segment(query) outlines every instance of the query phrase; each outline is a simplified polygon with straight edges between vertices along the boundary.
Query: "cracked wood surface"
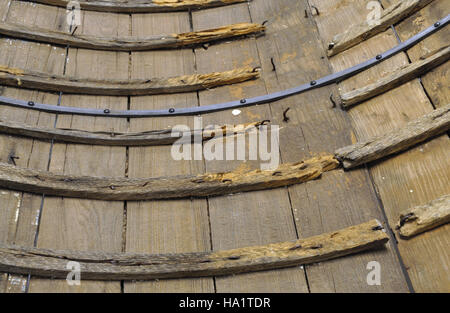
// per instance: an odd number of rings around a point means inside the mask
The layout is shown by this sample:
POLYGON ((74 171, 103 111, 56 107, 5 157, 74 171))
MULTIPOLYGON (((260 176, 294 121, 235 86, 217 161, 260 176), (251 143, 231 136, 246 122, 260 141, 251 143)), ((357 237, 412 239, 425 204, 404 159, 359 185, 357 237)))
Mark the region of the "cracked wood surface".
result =
POLYGON ((442 108, 435 110, 430 113, 410 122, 402 128, 396 129, 388 133, 351 146, 345 147, 337 150, 336 155, 346 169, 353 168, 359 165, 371 162, 407 149, 426 140, 446 132, 450 129, 450 103, 442 108))
POLYGON ((373 83, 363 87, 345 93, 340 96, 340 104, 342 108, 347 109, 362 102, 372 98, 397 87, 413 79, 446 62, 447 62, 450 56, 450 46, 447 46, 431 54, 427 57, 424 57, 417 61, 399 68, 393 72, 373 83))
POLYGON ((436 199, 425 205, 420 206, 407 210, 400 215, 400 220, 397 226, 397 229, 401 237, 407 239, 433 229, 450 222, 450 195, 446 195, 437 199, 436 199))
POLYGON ((177 34, 157 35, 139 38, 127 37, 101 37, 97 36, 72 34, 54 31, 41 28, 4 22, 0 22, 0 34, 10 37, 47 43, 51 44, 69 46, 75 48, 82 48, 98 50, 121 51, 141 51, 163 49, 169 49, 194 46, 222 40, 241 37, 247 35, 258 35, 263 34, 265 30, 265 26, 253 23, 241 23, 223 26, 217 28, 177 34))
POLYGON ((384 31, 392 25, 400 21, 421 9, 430 3, 435 0, 404 0, 385 9, 382 13, 379 22, 373 25, 369 25, 368 21, 366 20, 360 24, 352 26, 346 31, 335 36, 332 41, 328 43, 328 56, 332 56, 342 52, 384 31))
POLYGON ((0 133, 29 137, 37 139, 54 140, 60 142, 66 142, 93 145, 118 146, 147 146, 170 145, 176 142, 185 143, 194 141, 196 135, 201 140, 206 141, 218 136, 228 136, 248 132, 254 130, 267 122, 258 122, 236 125, 226 125, 219 127, 201 130, 188 132, 179 132, 173 129, 123 133, 119 132, 93 131, 87 131, 72 129, 50 128, 32 126, 22 123, 12 122, 4 120, 0 118, 0 133))
POLYGON ((69 261, 79 262, 81 267, 81 280, 88 280, 92 279, 101 280, 140 280, 214 276, 235 274, 281 268, 320 262, 383 246, 389 239, 385 231, 378 220, 372 220, 365 223, 336 231, 294 241, 214 252, 151 255, 147 254, 62 251, 20 247, 0 244, 0 271, 56 278, 65 278, 68 273, 66 266, 69 261))
POLYGON ((0 66, 0 84, 15 87, 39 90, 79 94, 117 96, 166 94, 196 91, 212 88, 220 86, 239 83, 250 80, 259 78, 260 75, 257 69, 247 66, 223 72, 217 72, 202 74, 185 75, 177 77, 124 80, 104 79, 79 79, 74 77, 54 75, 0 66))
MULTIPOLYGON (((252 0, 136 0, 132 1, 124 0, 79 0, 80 8, 86 10, 103 12, 126 13, 148 13, 169 12, 182 11, 197 10, 218 7, 247 2, 252 0)), ((69 0, 29 0, 32 2, 48 5, 52 5, 60 7, 66 8, 71 1, 69 0)))
POLYGON ((339 166, 339 162, 331 155, 312 158, 298 163, 291 163, 280 165, 276 170, 256 170, 250 171, 240 168, 230 172, 183 176, 166 177, 143 179, 111 178, 101 177, 75 176, 54 174, 49 172, 16 167, 8 164, 0 163, 0 186, 10 189, 56 196, 103 200, 148 200, 216 196, 249 191, 269 189, 301 183, 319 178, 323 172, 333 170, 339 166))

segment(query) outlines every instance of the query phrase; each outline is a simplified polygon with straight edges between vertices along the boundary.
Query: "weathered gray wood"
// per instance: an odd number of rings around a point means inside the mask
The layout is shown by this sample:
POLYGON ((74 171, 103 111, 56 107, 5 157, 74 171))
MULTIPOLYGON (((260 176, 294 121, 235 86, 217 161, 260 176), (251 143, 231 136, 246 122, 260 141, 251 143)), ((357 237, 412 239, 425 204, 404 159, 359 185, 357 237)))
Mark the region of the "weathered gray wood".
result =
POLYGON ((401 237, 407 239, 450 222, 450 195, 445 195, 425 205, 419 206, 403 212, 400 216, 400 220, 397 226, 397 228, 401 237))
POLYGON ((218 28, 186 33, 151 36, 144 38, 123 37, 113 38, 99 37, 84 35, 71 34, 22 25, 0 22, 0 34, 10 37, 47 43, 82 48, 99 50, 120 51, 140 51, 162 49, 168 49, 184 47, 190 47, 211 42, 254 34, 262 34, 265 30, 265 26, 260 24, 248 23, 242 23, 223 26, 218 28))
POLYGON ((197 91, 232 84, 238 83, 258 78, 260 74, 258 69, 247 67, 237 68, 230 71, 188 75, 166 78, 156 78, 132 80, 79 79, 72 77, 52 75, 44 73, 28 71, 0 66, 0 84, 15 87, 47 91, 51 91, 78 94, 100 95, 113 96, 128 96, 165 94, 197 91))
POLYGON ((450 45, 444 48, 427 57, 415 62, 402 67, 382 78, 376 82, 360 88, 345 93, 340 96, 340 103, 342 108, 347 109, 362 102, 395 88, 415 78, 448 61, 450 54, 450 45))
POLYGON ((239 170, 223 173, 210 173, 194 176, 182 176, 141 179, 86 177, 79 176, 59 175, 44 171, 40 171, 16 167, 5 163, 0 163, 0 186, 10 189, 56 196, 104 200, 142 200, 169 199, 193 197, 200 197, 229 194, 257 190, 270 189, 304 182, 319 178, 322 173, 337 168, 340 164, 333 156, 327 155, 296 163, 290 163, 281 165, 275 170, 262 171, 258 170, 249 171, 239 170))
MULTIPOLYGON (((131 1, 125 0, 78 0, 81 9, 86 10, 104 12, 127 13, 151 13, 166 12, 185 11, 199 9, 204 9, 229 5, 233 4, 246 2, 252 0, 135 0, 131 1)), ((52 5, 66 8, 70 1, 71 0, 29 0, 29 1, 48 5, 52 5)))
POLYGON ((333 38, 332 42, 328 43, 328 55, 331 56, 335 55, 352 47, 367 39, 372 37, 382 32, 391 26, 424 7, 435 0, 403 0, 385 9, 378 23, 370 26, 367 20, 365 20, 359 25, 353 26, 343 33, 338 34, 333 38))
POLYGON ((368 163, 407 149, 428 139, 443 133, 450 129, 450 104, 445 106, 410 122, 402 128, 394 130, 384 135, 379 136, 372 139, 336 150, 336 156, 343 164, 344 168, 349 169, 362 164, 368 163))
POLYGON ((170 145, 180 141, 183 137, 183 143, 192 142, 197 135, 204 141, 210 140, 219 134, 225 136, 244 133, 257 128, 266 122, 260 122, 238 125, 226 125, 219 128, 206 129, 187 133, 172 131, 172 129, 148 131, 148 132, 125 133, 117 132, 93 132, 80 130, 68 129, 48 128, 33 126, 27 124, 7 121, 0 118, 0 133, 29 137, 37 139, 53 140, 61 142, 66 142, 93 145, 118 146, 147 146, 170 145))
POLYGON ((368 222, 336 231, 304 239, 281 243, 237 249, 213 252, 155 255, 142 254, 63 251, 19 247, 0 244, 0 271, 21 274, 28 274, 45 277, 66 278, 69 271, 66 266, 69 261, 80 262, 81 280, 140 280, 174 278, 216 276, 282 268, 304 264, 309 264, 324 261, 381 246, 389 240, 385 231, 376 219, 368 222))

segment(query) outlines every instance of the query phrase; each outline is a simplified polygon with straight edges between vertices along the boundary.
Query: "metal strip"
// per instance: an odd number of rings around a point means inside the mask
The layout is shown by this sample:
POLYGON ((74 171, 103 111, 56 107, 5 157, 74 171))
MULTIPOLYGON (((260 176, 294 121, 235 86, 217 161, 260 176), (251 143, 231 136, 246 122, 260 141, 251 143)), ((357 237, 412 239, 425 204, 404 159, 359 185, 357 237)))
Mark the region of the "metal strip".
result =
POLYGON ((391 49, 371 59, 353 67, 341 71, 293 88, 257 97, 217 104, 208 105, 199 107, 181 108, 172 108, 161 110, 135 110, 121 111, 111 110, 107 108, 103 109, 89 109, 42 104, 29 101, 18 100, 0 96, 0 104, 42 111, 50 113, 113 117, 135 118, 140 117, 157 117, 170 116, 193 115, 237 108, 268 103, 283 99, 294 95, 342 81, 379 63, 399 53, 408 49, 444 27, 450 22, 450 14, 444 18, 437 22, 432 26, 428 28, 391 49))

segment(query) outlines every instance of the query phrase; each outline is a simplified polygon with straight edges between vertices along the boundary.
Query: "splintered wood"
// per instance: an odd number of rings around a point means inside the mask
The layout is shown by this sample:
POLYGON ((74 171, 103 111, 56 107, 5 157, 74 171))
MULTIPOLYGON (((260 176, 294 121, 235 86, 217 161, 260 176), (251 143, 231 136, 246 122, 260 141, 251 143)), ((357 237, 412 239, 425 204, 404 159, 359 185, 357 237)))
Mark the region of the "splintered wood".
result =
POLYGON ((428 139, 443 133, 450 129, 450 104, 447 105, 415 120, 409 123, 404 127, 366 141, 336 150, 336 156, 343 164, 345 169, 353 168, 362 164, 371 162, 407 149, 428 139))
POLYGON ((359 103, 384 93, 401 85, 415 78, 448 61, 450 54, 450 46, 443 48, 427 57, 415 62, 402 67, 373 83, 358 89, 353 90, 343 94, 340 96, 341 106, 342 108, 347 109, 359 103))
POLYGON ((269 189, 301 183, 319 178, 324 172, 332 170, 339 166, 339 162, 331 154, 296 163, 282 164, 275 170, 256 170, 250 171, 236 170, 232 172, 208 174, 204 174, 196 176, 185 176, 165 177, 142 179, 87 177, 62 175, 53 174, 49 172, 16 167, 5 163, 0 163, 0 186, 11 189, 54 196, 59 196, 90 199, 109 200, 144 200, 215 196, 249 191, 269 189))
POLYGON ((256 129, 267 122, 258 122, 236 125, 225 125, 221 127, 201 130, 195 130, 188 133, 184 132, 177 132, 172 129, 156 130, 144 132, 127 133, 115 132, 87 131, 71 129, 47 128, 27 125, 27 124, 8 121, 0 119, 0 133, 10 134, 10 135, 31 137, 36 139, 53 140, 60 142, 67 142, 92 145, 121 146, 148 146, 171 145, 183 139, 189 139, 189 142, 194 142, 195 136, 199 136, 201 140, 206 141, 215 137, 219 134, 226 136, 245 133, 256 129))
POLYGON ((4 272, 56 278, 66 278, 68 273, 67 266, 68 261, 79 262, 83 280, 139 280, 196 277, 218 276, 282 268, 305 264, 320 262, 382 246, 388 241, 388 236, 378 220, 373 220, 368 222, 336 231, 304 239, 281 243, 215 252, 152 255, 146 254, 64 251, 19 247, 0 244, 0 271, 4 272))
POLYGON ((404 212, 400 216, 400 220, 397 226, 400 236, 407 239, 435 228, 450 222, 450 194, 434 200, 427 204, 413 208, 404 212))
POLYGON ((126 96, 164 94, 197 91, 227 85, 234 84, 250 80, 259 78, 260 75, 259 70, 248 66, 223 72, 216 72, 204 74, 182 75, 184 76, 165 78, 152 78, 136 80, 111 80, 79 79, 72 77, 60 76, 43 73, 28 71, 0 66, 0 84, 14 87, 18 87, 46 91, 52 91, 68 93, 113 96, 126 96))
MULTIPOLYGON (((143 0, 125 1, 121 0, 117 1, 113 0, 78 0, 81 9, 102 12, 127 13, 152 13, 163 12, 186 11, 196 9, 203 9, 219 7, 233 4, 246 2, 252 0, 143 0)), ((72 0, 30 0, 33 2, 67 8, 71 1, 72 0)))
POLYGON ((353 26, 345 32, 337 35, 333 39, 333 41, 328 44, 328 55, 332 56, 344 51, 382 32, 388 28, 429 4, 435 0, 402 0, 384 10, 379 20, 375 21, 371 24, 366 20, 360 24, 353 26))
POLYGON ((248 23, 234 24, 206 30, 177 34, 170 34, 154 36, 143 38, 124 37, 118 38, 111 38, 72 34, 53 31, 45 29, 15 24, 0 22, 0 34, 14 38, 30 40, 47 43, 74 47, 99 50, 120 51, 140 51, 160 49, 167 49, 194 46, 215 41, 240 37, 253 34, 256 35, 264 33, 266 27, 260 24, 248 23))

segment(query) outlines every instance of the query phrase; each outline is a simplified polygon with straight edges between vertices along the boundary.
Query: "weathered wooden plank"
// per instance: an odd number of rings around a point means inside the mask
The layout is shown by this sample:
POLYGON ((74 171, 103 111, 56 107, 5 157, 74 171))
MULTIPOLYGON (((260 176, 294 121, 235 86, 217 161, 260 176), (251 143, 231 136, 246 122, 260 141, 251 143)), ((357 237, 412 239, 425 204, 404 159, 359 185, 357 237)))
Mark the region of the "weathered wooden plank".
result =
POLYGON ((331 56, 335 55, 352 47, 367 39, 372 37, 384 31, 392 25, 402 20, 406 17, 423 8, 434 0, 402 0, 384 10, 378 22, 370 20, 374 24, 369 24, 369 22, 366 18, 361 24, 350 26, 346 31, 335 36, 332 41, 328 43, 328 55, 331 56))
POLYGON ((450 103, 448 105, 434 111, 410 122, 400 129, 396 129, 384 135, 379 136, 357 144, 338 149, 336 152, 337 159, 343 163, 343 166, 347 169, 356 167, 360 165, 375 161, 398 152, 403 151, 424 141, 446 132, 450 129, 450 103))
POLYGON ((82 279, 121 280, 140 280, 174 278, 216 276, 235 274, 281 268, 324 261, 378 247, 386 243, 389 239, 380 222, 375 220, 366 223, 313 237, 299 240, 262 246, 248 247, 224 251, 200 253, 161 255, 90 253, 25 248, 10 246, 0 245, 0 271, 6 271, 21 274, 29 274, 46 277, 65 278, 68 272, 66 266, 69 261, 79 262, 82 275, 82 279))
MULTIPOLYGON (((121 252, 124 203, 55 197, 46 197, 43 205, 37 247, 42 248, 121 252)), ((56 143, 53 147, 49 171, 57 173, 88 175, 105 175, 124 176, 126 163, 126 147, 106 147, 56 143)), ((128 53, 122 53, 86 50, 69 48, 65 75, 81 78, 127 79, 128 53)), ((129 27, 129 15, 114 16, 92 12, 82 12, 82 24, 77 31, 82 34, 97 36, 121 36, 128 35, 129 27)), ((30 292, 121 292, 120 282, 102 282, 94 281, 84 282, 80 285, 70 285, 64 280, 51 280, 32 277, 30 283, 30 292)), ((125 132, 127 128, 127 121, 123 119, 114 119, 72 116, 59 116, 55 128, 72 128, 88 131, 112 131, 125 132)), ((115 97, 73 96, 64 94, 61 98, 61 105, 78 106, 77 102, 81 101, 83 107, 94 106, 127 110, 127 97, 115 97)))
POLYGON ((16 167, 5 163, 0 163, 0 186, 11 189, 34 193, 40 193, 48 195, 101 200, 147 200, 213 196, 243 192, 276 188, 304 182, 319 178, 325 172, 339 167, 339 163, 333 156, 327 155, 295 163, 282 164, 274 170, 255 170, 251 171, 239 169, 231 172, 217 173, 210 173, 194 176, 183 176, 142 179, 136 179, 59 175, 48 172, 16 167))
MULTIPOLYGON (((285 89, 330 73, 330 69, 312 16, 315 10, 310 11, 306 1, 288 0, 254 0, 250 5, 252 20, 256 21, 268 19, 266 35, 257 39, 261 65, 263 69, 261 81, 264 81, 268 92, 285 89)), ((365 221, 369 217, 384 220, 366 172, 363 168, 347 172, 338 169, 324 174, 323 179, 289 187, 289 199, 292 205, 292 215, 299 238, 304 238, 365 221)), ((338 148, 352 143, 350 125, 345 112, 331 109, 330 94, 338 95, 337 87, 329 86, 276 102, 271 108, 273 113, 271 124, 280 125, 280 149, 282 162, 288 162, 326 151, 333 151, 338 148), (290 118, 286 123, 284 115, 290 118)), ((303 267, 310 292, 404 292, 408 290, 392 245, 387 249, 374 251, 303 267), (369 286, 366 281, 368 263, 375 260, 381 264, 382 286, 369 286)), ((282 291, 299 291, 284 283, 282 291)))
MULTIPOLYGON (((369 170, 390 225, 394 228, 401 211, 430 201, 444 194, 450 193, 448 180, 450 152, 448 135, 444 135, 378 164, 372 165, 369 170)), ((350 120, 353 126, 355 142, 365 140, 403 126, 410 121, 432 111, 433 108, 418 80, 414 80, 384 94, 365 102, 349 111, 350 120)), ((402 259, 415 291, 424 292, 446 291, 450 285, 447 270, 450 263, 448 224, 426 234, 407 241, 399 241, 398 246, 402 259)), ((324 41, 329 41, 336 32, 343 31, 357 21, 362 19, 370 12, 364 9, 367 2, 354 2, 322 0, 309 0, 323 13, 315 17, 320 33, 324 41)), ((367 58, 367 55, 376 55, 397 44, 397 39, 393 31, 389 30, 329 59, 335 72, 358 63, 367 58)), ((409 63, 405 55, 401 54, 340 84, 339 87, 345 92, 368 84, 386 73, 409 63)))
MULTIPOLYGON (((209 214, 211 223, 212 249, 219 250, 291 240, 297 238, 288 194, 285 188, 247 193, 242 193, 208 199, 209 214)), ((216 278, 215 282, 216 292, 308 292, 307 285, 303 269, 297 267, 287 269, 216 278)), ((247 64, 254 66, 261 62, 258 57, 258 48, 254 40, 238 41, 210 47, 206 50, 200 48, 195 51, 198 68, 202 71, 212 67, 219 69, 230 67, 237 67, 247 64)), ((193 17, 194 30, 204 28, 215 27, 221 23, 234 23, 238 21, 251 21, 247 4, 230 7, 194 12, 193 17)), ((267 90, 261 80, 244 83, 238 86, 221 87, 210 91, 199 91, 200 106, 212 103, 227 101, 265 94, 267 90)), ((258 156, 256 161, 249 157, 249 151, 257 152, 250 147, 249 138, 242 138, 246 143, 245 151, 246 157, 238 157, 236 148, 232 157, 226 157, 226 153, 230 154, 231 150, 226 145, 231 143, 225 140, 216 140, 217 147, 223 146, 224 150, 223 158, 216 160, 204 160, 207 171, 221 172, 240 167, 258 169, 268 160, 263 160, 258 156)), ((232 110, 205 115, 203 119, 204 124, 220 124, 227 120, 236 123, 245 123, 255 118, 272 120, 273 116, 268 105, 262 105, 243 108, 233 114, 232 110)), ((265 21, 269 16, 265 16, 254 21, 265 21)), ((277 147, 270 148, 270 134, 268 134, 269 148, 278 151, 277 147)), ((273 145, 278 144, 272 140, 273 145)))
POLYGON ((171 129, 124 133, 111 131, 112 132, 100 131, 87 131, 70 129, 47 128, 43 127, 31 126, 27 124, 5 121, 0 118, 0 133, 10 134, 10 135, 30 137, 35 139, 54 140, 60 142, 65 142, 94 145, 117 146, 147 146, 170 145, 176 143, 180 144, 189 142, 194 143, 196 138, 200 141, 212 140, 216 136, 233 136, 251 131, 267 123, 267 121, 250 123, 239 125, 224 125, 224 126, 200 130, 194 130, 187 132, 178 132, 171 129))
MULTIPOLYGON (((12 243, 24 246, 33 246, 38 228, 39 218, 42 196, 25 193, 2 190, 0 192, 0 241, 6 243, 12 243)), ((65 50, 44 45, 3 38, 0 41, 0 63, 13 67, 19 67, 29 70, 48 72, 54 74, 59 74, 63 71, 65 55, 65 50)), ((44 142, 37 142, 33 140, 12 136, 0 135, 0 161, 14 163, 20 166, 43 170, 47 169, 51 144, 44 142)), ((5 10, 0 17, 10 21, 30 25, 37 25, 41 27, 57 27, 60 16, 59 10, 38 6, 32 7, 28 5, 18 6, 18 2, 2 1, 0 7, 5 10)), ((56 118, 49 114, 25 112, 23 110, 1 107, 0 116, 4 119, 21 123, 25 123, 37 127, 52 127, 56 118)), ((28 99, 34 101, 45 101, 56 105, 58 101, 58 96, 45 93, 20 90, 14 88, 2 87, 1 91, 2 95, 22 99, 28 99)), ((28 276, 6 275, 4 279, 4 292, 26 292, 28 276)))
MULTIPOLYGON (((211 251, 210 233, 207 203, 205 199, 170 200, 127 202, 126 221, 126 244, 123 251, 154 254, 167 253, 202 252, 211 251)), ((151 176, 198 174, 205 172, 201 161, 191 160, 173 160, 171 156, 171 147, 167 146, 157 147, 129 147, 129 178, 141 178, 151 176)), ((168 75, 180 75, 195 72, 195 57, 192 50, 136 52, 131 53, 131 78, 145 78, 150 72, 153 76, 168 75)), ((132 16, 132 36, 138 36, 157 34, 164 32, 177 33, 191 31, 188 13, 172 13, 168 14, 141 14, 132 16)), ((214 292, 214 282, 212 278, 158 280, 142 282, 124 282, 124 292, 154 292, 158 293, 181 292, 214 292)), ((198 104, 197 93, 184 93, 186 94, 136 97, 130 97, 130 109, 167 109, 167 103, 175 103, 177 108, 198 104)), ((194 124, 192 117, 167 117, 159 118, 130 119, 130 131, 144 131, 150 129, 163 129, 181 125, 189 126, 193 130, 201 127, 194 124)), ((209 70, 216 70, 214 66, 209 70)))
POLYGON ((340 96, 340 104, 345 110, 357 104, 372 98, 397 87, 413 79, 418 77, 443 63, 447 62, 450 57, 450 46, 449 46, 439 51, 436 51, 429 56, 415 62, 402 67, 384 77, 380 78, 377 82, 368 85, 348 92, 340 96))
MULTIPOLYGON (((223 6, 250 1, 252 0, 136 0, 132 1, 122 0, 81 0, 76 2, 78 2, 81 9, 94 11, 105 12, 128 13, 151 13, 166 12, 183 11, 205 9, 223 6)), ((71 0, 30 0, 34 2, 48 5, 52 5, 67 8, 71 0)))
MULTIPOLYGON (((424 29, 435 21, 447 15, 450 10, 450 3, 445 0, 435 0, 432 3, 395 26, 395 28, 401 40, 406 40, 406 37, 415 32, 424 29)), ((450 68, 450 63, 447 62, 431 71, 421 77, 421 81, 434 106, 439 107, 445 105, 450 102, 450 75, 448 75, 450 68)), ((431 52, 435 51, 447 46, 450 40, 449 30, 443 30, 426 39, 422 42, 408 50, 408 56, 413 62, 419 60, 431 52)), ((383 3, 387 1, 383 0, 383 3)))
POLYGON ((205 29, 194 32, 189 32, 177 34, 172 34, 156 35, 149 37, 136 38, 130 37, 101 37, 89 35, 78 35, 79 31, 73 34, 55 31, 34 27, 29 27, 22 25, 0 22, 0 34, 14 38, 30 40, 57 45, 69 45, 73 47, 98 50, 121 51, 139 51, 161 49, 169 49, 194 46, 232 38, 237 38, 248 35, 256 35, 263 34, 265 28, 262 24, 246 23, 241 23, 223 26, 212 29, 205 29))
POLYGON ((437 199, 436 199, 425 205, 419 206, 406 211, 401 214, 399 223, 397 225, 397 230, 402 238, 409 238, 433 229, 450 222, 450 195, 446 195, 437 199))
POLYGON ((165 78, 151 78, 136 80, 131 80, 79 79, 67 76, 51 75, 43 73, 28 71, 0 66, 0 84, 15 87, 46 91, 51 91, 78 94, 116 96, 166 94, 196 91, 231 84, 240 83, 249 80, 255 79, 259 77, 259 72, 256 68, 245 67, 223 72, 216 72, 204 74, 196 74, 165 78))

